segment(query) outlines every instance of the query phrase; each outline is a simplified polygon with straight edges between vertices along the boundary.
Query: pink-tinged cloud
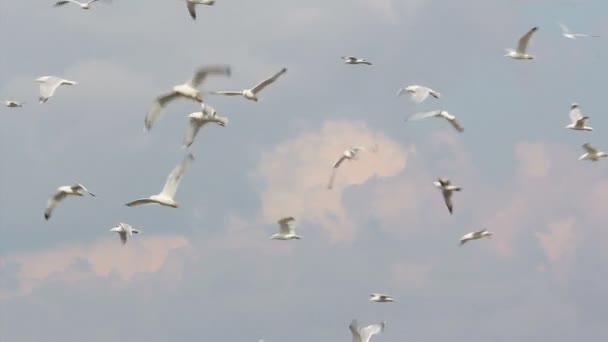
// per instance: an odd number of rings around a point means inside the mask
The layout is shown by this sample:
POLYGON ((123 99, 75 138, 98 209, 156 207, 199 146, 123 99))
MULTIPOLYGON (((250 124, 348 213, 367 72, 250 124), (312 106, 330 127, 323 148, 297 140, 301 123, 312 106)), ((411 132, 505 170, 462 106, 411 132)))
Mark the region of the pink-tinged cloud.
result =
POLYGON ((565 280, 574 263, 576 254, 576 249, 582 241, 581 235, 583 232, 575 226, 576 221, 572 216, 565 219, 553 222, 548 225, 548 231, 544 232, 538 232, 535 234, 543 250, 545 255, 551 264, 551 268, 559 279, 565 280))
POLYGON ((429 264, 404 261, 397 263, 392 267, 391 274, 392 286, 396 288, 414 290, 425 288, 430 281, 432 268, 429 264))

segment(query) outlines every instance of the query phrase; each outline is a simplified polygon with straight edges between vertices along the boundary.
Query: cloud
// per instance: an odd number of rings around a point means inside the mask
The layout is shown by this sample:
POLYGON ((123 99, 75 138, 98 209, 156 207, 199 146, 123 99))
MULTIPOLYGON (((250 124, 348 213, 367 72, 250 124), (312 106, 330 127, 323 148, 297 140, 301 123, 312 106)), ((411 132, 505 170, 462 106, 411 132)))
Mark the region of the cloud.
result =
POLYGON ((576 220, 572 217, 553 222, 548 225, 548 231, 535 233, 547 258, 552 263, 552 269, 561 280, 565 280, 574 264, 575 253, 578 246, 582 240, 580 229, 576 229, 576 220))

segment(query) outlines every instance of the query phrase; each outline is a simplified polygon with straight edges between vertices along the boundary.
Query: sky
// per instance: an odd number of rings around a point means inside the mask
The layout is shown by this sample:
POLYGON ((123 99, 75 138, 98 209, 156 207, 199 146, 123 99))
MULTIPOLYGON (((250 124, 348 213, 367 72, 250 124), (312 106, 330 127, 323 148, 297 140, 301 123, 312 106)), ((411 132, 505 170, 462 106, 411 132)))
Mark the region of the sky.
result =
POLYGON ((213 7, 198 6, 198 20, 191 20, 182 0, 141 1, 96 2, 88 12, 71 5, 54 9, 52 1, 1 1, 0 6, 0 99, 26 101, 24 108, 0 108, 0 341, 88 341, 147 342, 202 340, 233 341, 350 341, 349 323, 355 318, 363 325, 386 320, 386 330, 373 341, 539 341, 606 340, 608 239, 604 205, 608 200, 608 161, 577 161, 585 141, 607 150, 608 117, 603 114, 608 3, 600 0, 560 1, 312 0, 217 1, 213 7), (211 77, 200 87, 205 91, 249 88, 286 66, 289 71, 260 94, 262 101, 207 95, 204 100, 229 119, 227 127, 205 126, 189 150, 196 157, 177 190, 178 209, 151 205, 129 209, 124 203, 159 192, 169 172, 188 153, 181 146, 189 114, 201 108, 185 99, 169 104, 150 132, 142 132, 145 114, 156 96, 189 78, 198 65, 230 64, 231 78, 211 77), (82 182, 97 197, 69 198, 59 204, 49 222, 42 218, 46 202, 58 186, 82 182), (325 189, 334 162, 348 146, 378 144, 378 153, 362 152, 359 159, 340 166, 333 191, 325 189), (77 81, 79 85, 61 88, 44 104, 37 104, 38 86, 33 79, 49 74, 77 81), (442 108, 456 115, 466 130, 461 134, 438 118, 404 124, 408 114, 442 108), (520 36, 534 26, 540 26, 528 47, 534 61, 516 61, 503 57, 505 48, 514 48, 520 36), (443 94, 419 104, 395 95, 400 86, 423 84, 443 94), (301 240, 277 241, 268 239, 283 216, 294 216, 301 240), (433 181, 446 176, 464 189, 454 195, 454 215, 449 214, 433 181), (593 132, 567 131, 569 105, 575 101, 589 117, 593 132), (110 228, 123 221, 142 231, 123 246, 110 228), (559 21, 578 31, 604 37, 572 41, 560 37, 559 21), (495 236, 458 246, 461 235, 486 227, 495 236), (381 305, 367 301, 373 292, 393 294, 397 302, 381 305), (345 65, 339 56, 367 57, 374 65, 345 65))

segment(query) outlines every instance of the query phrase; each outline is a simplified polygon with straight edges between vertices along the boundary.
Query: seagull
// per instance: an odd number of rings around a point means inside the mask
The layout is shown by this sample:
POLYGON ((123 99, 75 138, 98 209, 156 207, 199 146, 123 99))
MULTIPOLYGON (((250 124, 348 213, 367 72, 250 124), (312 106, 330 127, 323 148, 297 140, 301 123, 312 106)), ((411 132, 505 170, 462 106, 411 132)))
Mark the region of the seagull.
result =
POLYGON ((409 118, 405 119, 405 121, 413 121, 427 118, 432 117, 441 117, 447 120, 458 132, 464 132, 464 127, 460 125, 455 116, 444 110, 436 110, 434 111, 426 112, 422 112, 411 115, 409 118))
POLYGON ((451 215, 453 213, 452 194, 455 191, 461 191, 461 187, 456 186, 452 185, 449 179, 445 178, 437 178, 439 179, 432 184, 441 190, 444 198, 444 201, 451 215))
POLYGON ((410 94, 413 101, 417 103, 420 103, 426 100, 428 97, 430 95, 437 99, 440 98, 441 94, 437 92, 430 88, 424 86, 418 85, 411 85, 406 87, 399 89, 397 96, 400 96, 406 93, 410 94))
POLYGON ((279 72, 261 82, 254 87, 250 89, 246 89, 239 91, 215 91, 210 93, 215 95, 238 96, 242 96, 246 99, 251 101, 258 102, 259 100, 256 94, 261 91, 266 87, 277 80, 280 76, 287 72, 287 68, 282 68, 279 72))
POLYGON ((558 23, 561 28, 562 32, 562 36, 569 39, 575 40, 579 37, 601 37, 597 35, 582 34, 578 33, 571 33, 570 29, 565 25, 561 23, 558 23))
POLYGON ((370 301, 382 303, 389 302, 394 302, 395 300, 394 298, 388 295, 374 293, 370 295, 370 301))
POLYGON ((123 245, 126 244, 127 240, 127 235, 132 237, 133 233, 137 234, 141 232, 140 231, 136 229, 134 229, 131 225, 124 223, 120 223, 115 227, 113 228, 109 231, 116 232, 119 234, 119 235, 123 245))
POLYGON ((183 149, 191 146, 198 132, 201 127, 208 123, 215 123, 223 127, 228 123, 228 119, 224 117, 217 116, 216 110, 210 106, 203 103, 201 111, 192 113, 188 115, 189 120, 189 124, 186 133, 183 144, 183 149))
POLYGON ((589 118, 588 116, 583 116, 579 108, 578 103, 573 103, 570 108, 571 109, 569 115, 572 123, 564 127, 575 130, 579 130, 592 131, 593 129, 592 127, 586 126, 587 122, 588 122, 589 118))
POLYGON ((77 82, 60 78, 53 76, 43 76, 36 79, 35 82, 40 82, 40 88, 39 103, 43 104, 51 97, 52 97, 59 86, 64 85, 77 85, 77 82))
POLYGON ((203 101, 201 94, 197 88, 205 79, 209 75, 222 75, 228 77, 231 75, 231 70, 229 66, 225 65, 200 66, 195 72, 191 80, 183 84, 174 86, 170 92, 161 95, 157 97, 145 118, 145 122, 144 131, 149 131, 160 114, 161 110, 165 107, 167 103, 179 97, 185 97, 202 103, 203 101))
POLYGON ((384 321, 366 326, 358 329, 358 324, 356 319, 353 319, 349 327, 352 334, 352 342, 369 342, 371 337, 374 335, 379 334, 384 331, 385 323, 384 321))
POLYGON ((301 237, 295 233, 295 227, 292 223, 296 218, 289 216, 291 217, 285 217, 276 222, 280 225, 279 232, 274 234, 269 237, 270 239, 281 240, 301 239, 301 237))
POLYGON ((22 106, 26 103, 24 102, 19 102, 12 100, 6 100, 4 101, 3 101, 6 107, 14 108, 17 107, 24 107, 22 106))
MULTIPOLYGON (((342 155, 333 165, 332 173, 331 174, 327 189, 333 189, 333 184, 338 167, 346 160, 358 160, 358 152, 362 151, 367 149, 363 146, 355 146, 345 150, 342 155)), ((375 145, 371 147, 371 152, 377 152, 379 146, 375 145)))
POLYGON ((81 184, 74 184, 72 185, 62 186, 58 188, 51 198, 48 200, 46 209, 44 213, 45 220, 49 220, 51 216, 52 212, 59 202, 69 195, 82 196, 86 193, 92 196, 96 196, 90 192, 81 184))
POLYGON ((97 0, 91 0, 85 3, 82 3, 75 0, 59 0, 61 1, 57 1, 54 6, 57 7, 62 6, 68 3, 73 3, 81 7, 81 9, 87 10, 90 9, 90 5, 94 2, 99 1, 97 0))
POLYGON ((464 245, 467 241, 479 239, 485 237, 490 238, 494 234, 484 229, 483 230, 472 232, 469 233, 464 235, 460 240, 460 246, 464 245))
POLYGON ((580 156, 578 160, 588 160, 597 161, 600 159, 598 158, 607 157, 608 153, 601 151, 594 147, 589 143, 586 143, 581 146, 586 150, 586 153, 580 156))
POLYGON ((160 194, 150 196, 149 198, 138 199, 128 203, 126 205, 130 207, 156 203, 165 206, 176 208, 178 207, 178 203, 174 199, 178 186, 184 173, 192 162, 194 158, 192 154, 188 154, 172 171, 168 176, 165 184, 160 194))
POLYGON ((186 0, 187 6, 189 13, 193 20, 196 20, 196 5, 207 5, 211 6, 214 5, 215 1, 213 0, 186 0))
POLYGON ((342 56, 341 58, 343 59, 345 64, 362 64, 371 65, 373 64, 366 59, 364 58, 359 58, 351 56, 342 56))
POLYGON ((515 59, 526 59, 531 60, 535 58, 535 56, 527 54, 526 51, 529 42, 532 36, 538 29, 538 27, 534 27, 529 30, 526 34, 521 37, 518 42, 518 46, 516 50, 510 49, 505 49, 506 52, 505 57, 509 57, 515 59))

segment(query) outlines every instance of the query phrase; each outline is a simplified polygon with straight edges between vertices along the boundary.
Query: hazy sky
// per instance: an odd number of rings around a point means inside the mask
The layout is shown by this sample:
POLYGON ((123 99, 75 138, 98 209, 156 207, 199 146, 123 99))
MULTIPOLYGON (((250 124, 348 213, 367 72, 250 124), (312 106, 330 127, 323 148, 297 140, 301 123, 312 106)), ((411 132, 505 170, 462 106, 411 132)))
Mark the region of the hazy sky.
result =
POLYGON ((605 286, 608 258, 606 216, 608 159, 599 162, 577 161, 585 141, 608 150, 605 88, 608 29, 606 1, 453 0, 217 0, 215 7, 198 6, 198 21, 191 20, 182 0, 99 2, 86 12, 72 5, 54 9, 52 1, 0 1, 0 98, 27 101, 25 108, 0 108, 0 342, 58 341, 123 342, 195 341, 266 342, 350 341, 349 322, 356 317, 361 325, 386 320, 386 330, 373 341, 569 342, 607 340, 608 291, 605 286), (193 101, 171 102, 150 132, 142 132, 144 117, 155 96, 188 79, 197 66, 212 63, 231 64, 232 78, 211 77, 201 87, 204 91, 248 88, 286 66, 289 72, 261 93, 262 102, 254 103, 242 98, 207 96, 206 101, 231 121, 226 127, 205 126, 190 149, 196 158, 177 191, 178 209, 156 206, 128 208, 123 203, 161 191, 167 175, 186 153, 181 147, 189 113, 199 110, 193 101), (46 201, 58 186, 81 182, 98 197, 68 198, 57 207, 50 222, 43 219, 46 201), (333 191, 325 189, 333 162, 350 145, 378 143, 378 154, 362 153, 359 161, 342 164, 333 191), (47 74, 78 81, 78 86, 61 88, 44 106, 37 103, 38 85, 32 80, 47 74), (416 111, 445 109, 457 115, 466 131, 459 135, 447 122, 433 119, 405 124, 402 119, 416 111), (519 37, 533 26, 540 26, 529 47, 535 61, 515 61, 503 57, 504 48, 515 48, 519 37), (399 86, 426 84, 444 95, 418 105, 395 95, 399 86), (294 215, 302 241, 269 241, 280 217, 294 215), (454 195, 454 215, 450 216, 432 180, 445 175, 464 190, 454 195), (594 132, 566 131, 570 103, 578 101, 594 132), (110 229, 118 222, 126 222, 143 231, 124 246, 110 229), (494 232, 494 238, 457 246, 461 235, 484 227, 494 232), (578 31, 606 37, 571 41, 560 37, 559 21, 578 31), (385 305, 367 301, 372 291, 393 294, 399 301, 385 305), (340 55, 367 57, 373 66, 343 65, 340 55))

